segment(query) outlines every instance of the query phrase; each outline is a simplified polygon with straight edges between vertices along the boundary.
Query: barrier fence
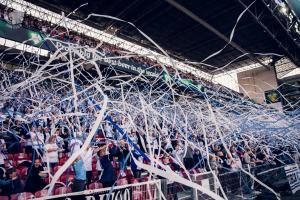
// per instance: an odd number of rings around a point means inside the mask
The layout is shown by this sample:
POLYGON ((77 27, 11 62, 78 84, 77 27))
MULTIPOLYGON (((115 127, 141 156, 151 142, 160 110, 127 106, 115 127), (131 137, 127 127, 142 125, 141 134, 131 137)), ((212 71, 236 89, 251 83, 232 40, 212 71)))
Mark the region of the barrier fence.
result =
MULTIPOLYGON (((180 200, 201 199, 211 199, 209 196, 197 190, 176 182, 172 182, 168 180, 164 179, 161 180, 162 191, 167 200, 180 200)), ((218 194, 218 190, 217 185, 213 176, 212 172, 206 172, 202 173, 190 174, 190 177, 192 181, 200 185, 205 188, 210 190, 218 194)), ((185 178, 188 179, 187 175, 183 174, 181 175, 185 178)))
POLYGON ((143 183, 130 184, 121 186, 117 186, 112 189, 110 188, 104 188, 92 190, 87 190, 80 192, 70 193, 39 198, 35 199, 44 200, 79 200, 83 199, 88 200, 161 200, 162 198, 161 188, 161 184, 160 180, 152 180, 154 181, 141 182, 143 183))
MULTIPOLYGON (((172 182, 166 179, 159 179, 150 181, 114 187, 113 190, 110 188, 105 188, 92 190, 88 190, 81 192, 71 193, 40 198, 41 199, 68 200, 82 199, 89 200, 159 200, 163 199, 170 200, 185 200, 210 199, 210 197, 199 191, 176 182, 172 182)), ((277 192, 290 190, 293 194, 300 190, 300 172, 297 164, 292 164, 279 167, 261 166, 248 168, 249 172, 259 180, 273 189, 277 192)), ((271 194, 263 187, 246 174, 240 171, 230 171, 217 174, 220 183, 228 199, 234 199, 238 197, 243 197, 253 198, 259 196, 266 197, 271 194), (255 193, 259 190, 260 194, 255 193)), ((205 172, 201 173, 190 174, 191 180, 196 183, 209 190, 222 196, 221 194, 219 185, 214 177, 212 172, 205 172)), ((183 177, 188 178, 187 175, 182 174, 183 177)))
MULTIPOLYGON (((287 193, 294 194, 300 190, 300 173, 299 166, 296 164, 283 165, 285 166, 276 167, 273 165, 264 165, 250 168, 249 167, 247 171, 249 172, 259 180, 271 188, 277 193, 287 193)), ((229 198, 240 196, 247 196, 250 198, 258 195, 265 199, 272 194, 267 189, 256 182, 248 175, 240 171, 233 172, 228 172, 217 175, 224 191, 229 198)), ((244 168, 247 169, 247 167, 244 168)))

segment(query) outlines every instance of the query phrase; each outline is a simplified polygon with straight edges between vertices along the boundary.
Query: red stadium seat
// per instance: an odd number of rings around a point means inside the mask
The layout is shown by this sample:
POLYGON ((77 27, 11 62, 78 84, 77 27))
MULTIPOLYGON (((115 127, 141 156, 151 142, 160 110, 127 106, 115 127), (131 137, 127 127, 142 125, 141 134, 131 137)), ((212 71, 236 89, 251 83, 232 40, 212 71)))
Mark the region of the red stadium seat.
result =
POLYGON ((74 175, 68 174, 70 175, 63 175, 60 177, 60 181, 64 183, 66 183, 68 179, 68 182, 72 182, 74 179, 74 175))
POLYGON ((35 195, 36 198, 43 197, 49 196, 48 195, 48 191, 46 188, 45 190, 41 190, 36 192, 35 195))
POLYGON ((24 193, 20 193, 11 195, 11 200, 26 200, 33 199, 34 197, 34 195, 32 193, 28 192, 22 192, 24 193))
POLYGON ((45 178, 43 179, 46 185, 48 185, 50 183, 51 179, 50 180, 48 176, 47 178, 45 178))
POLYGON ((18 174, 21 179, 24 179, 27 175, 27 170, 29 170, 25 167, 21 167, 23 168, 17 169, 18 174))
POLYGON ((128 182, 126 178, 121 178, 123 179, 120 179, 117 181, 117 185, 120 186, 120 185, 124 185, 128 184, 128 182))
POLYGON ((96 189, 103 188, 103 187, 102 183, 94 182, 96 183, 92 183, 88 185, 88 189, 96 189))
POLYGON ((59 187, 61 188, 56 188, 55 191, 55 195, 69 193, 71 192, 71 188, 69 187, 59 187))
POLYGON ((127 178, 129 178, 133 177, 133 174, 131 170, 129 169, 127 169, 123 172, 125 172, 127 178))
POLYGON ((28 155, 24 153, 17 153, 19 154, 15 154, 14 157, 15 160, 28 160, 28 155))
POLYGON ((139 183, 139 179, 133 178, 131 178, 130 181, 131 184, 139 183))
POLYGON ((7 159, 9 160, 13 160, 14 159, 14 155, 12 154, 7 154, 7 159))

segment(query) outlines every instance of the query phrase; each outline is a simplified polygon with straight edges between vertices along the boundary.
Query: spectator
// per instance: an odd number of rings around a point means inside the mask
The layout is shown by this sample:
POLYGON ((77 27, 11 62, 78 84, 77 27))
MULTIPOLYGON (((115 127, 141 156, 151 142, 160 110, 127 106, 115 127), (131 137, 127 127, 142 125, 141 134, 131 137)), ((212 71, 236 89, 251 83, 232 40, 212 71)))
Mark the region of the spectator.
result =
POLYGON ((71 139, 70 143, 69 144, 69 150, 72 155, 75 152, 79 151, 83 143, 82 142, 80 139, 82 135, 81 133, 77 132, 76 135, 76 137, 71 139))
POLYGON ((114 184, 116 179, 115 178, 115 170, 111 163, 109 156, 106 151, 107 146, 105 145, 99 149, 99 159, 101 167, 103 170, 102 175, 101 173, 100 181, 103 185, 105 187, 110 187, 114 184))
POLYGON ((191 147, 188 145, 186 150, 185 155, 183 159, 184 163, 184 165, 186 168, 186 169, 190 170, 194 165, 193 155, 193 151, 191 147))
POLYGON ((205 168, 205 162, 204 158, 203 158, 201 153, 199 149, 198 151, 197 148, 194 152, 193 157, 193 161, 194 165, 193 168, 205 168))
POLYGON ((255 166, 255 162, 253 160, 251 156, 252 156, 252 154, 251 149, 247 147, 245 150, 244 154, 242 156, 242 163, 245 165, 249 165, 253 167, 255 166))
MULTIPOLYGON (((140 178, 141 176, 142 169, 138 167, 132 158, 130 159, 132 159, 131 162, 131 169, 135 178, 140 178)), ((133 154, 134 158, 141 162, 143 162, 143 157, 136 151, 132 151, 132 156, 133 154)))
POLYGON ((57 144, 56 143, 56 136, 54 135, 49 137, 48 141, 45 146, 45 160, 48 164, 48 161, 51 169, 51 172, 57 164, 58 162, 58 155, 59 149, 57 144))
POLYGON ((89 185, 92 181, 92 160, 94 156, 94 152, 95 153, 99 151, 99 148, 90 147, 84 155, 84 164, 86 171, 87 185, 89 185))
POLYGON ((35 192, 40 190, 44 188, 45 186, 44 179, 47 175, 44 172, 44 170, 42 166, 41 167, 41 163, 40 159, 35 159, 34 164, 31 168, 28 168, 27 173, 28 174, 27 177, 25 188, 24 188, 26 192, 30 192, 34 194, 35 192))
POLYGON ((32 153, 34 157, 34 153, 39 158, 41 158, 43 156, 44 146, 44 134, 42 132, 42 126, 40 125, 39 124, 37 128, 35 128, 33 127, 30 133, 30 135, 32 143, 32 147, 35 152, 32 153))
POLYGON ((86 181, 86 171, 83 160, 80 155, 74 162, 73 164, 73 168, 75 173, 75 177, 72 186, 72 192, 76 192, 83 191, 85 189, 86 181))
POLYGON ((124 169, 126 169, 127 165, 127 161, 129 158, 129 153, 130 153, 127 147, 126 146, 126 142, 123 140, 121 140, 119 144, 119 148, 118 146, 117 149, 115 156, 118 157, 118 160, 120 164, 120 173, 122 177, 126 176, 125 172, 124 174, 124 169))
POLYGON ((8 178, 5 180, 9 182, 4 182, 4 186, 2 187, 2 191, 1 195, 5 195, 7 196, 9 195, 23 192, 23 187, 19 178, 18 177, 17 173, 15 168, 11 168, 6 171, 6 177, 8 178))

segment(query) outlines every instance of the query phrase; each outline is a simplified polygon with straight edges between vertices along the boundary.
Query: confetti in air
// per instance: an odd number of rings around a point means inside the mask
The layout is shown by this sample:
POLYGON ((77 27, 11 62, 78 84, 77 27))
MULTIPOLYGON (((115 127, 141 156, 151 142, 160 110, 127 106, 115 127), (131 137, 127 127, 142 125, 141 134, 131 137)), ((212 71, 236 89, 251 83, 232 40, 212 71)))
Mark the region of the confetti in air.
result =
MULTIPOLYGON (((119 145, 124 142, 129 146, 128 156, 137 166, 149 174, 149 180, 159 177, 193 188, 214 199, 228 199, 216 171, 220 155, 216 156, 215 151, 219 151, 227 155, 227 160, 235 163, 235 170, 239 170, 254 182, 277 196, 275 191, 244 168, 236 152, 250 152, 250 149, 255 149, 265 155, 264 160, 270 164, 284 162, 283 158, 294 159, 300 147, 300 124, 299 117, 287 115, 273 108, 255 103, 248 98, 205 79, 181 72, 177 68, 177 63, 154 41, 131 23, 114 17, 90 13, 89 17, 109 18, 132 26, 150 42, 159 49, 161 54, 167 57, 173 65, 165 65, 153 55, 154 59, 146 58, 106 42, 90 38, 85 42, 66 26, 69 15, 61 17, 61 21, 48 33, 42 36, 34 32, 30 34, 31 43, 50 53, 45 56, 38 53, 30 54, 23 52, 16 54, 7 50, 0 55, 2 60, 9 55, 20 64, 10 67, 3 61, 0 84, 0 104, 10 109, 5 113, 1 113, 1 122, 13 117, 17 120, 10 120, 8 124, 2 126, 2 130, 10 130, 18 121, 24 125, 31 135, 40 125, 50 129, 48 137, 59 134, 65 134, 64 142, 70 144, 75 138, 82 142, 81 147, 68 153, 70 156, 56 172, 49 176, 49 196, 63 173, 69 170, 76 159, 84 155, 92 147, 102 142, 119 145), (191 180, 190 173, 192 167, 185 165, 185 157, 192 151, 198 152, 204 162, 197 165, 212 173, 221 192, 217 193, 191 180), (165 162, 166 157, 174 163, 176 170, 170 169, 170 162, 165 162), (124 73, 121 68, 125 68, 133 73, 124 73), (179 171, 187 175, 182 177, 179 171), (277 149, 280 154, 273 154, 277 149)), ((34 147, 38 157, 45 144, 41 142, 34 147)), ((247 9, 239 16, 230 36, 230 41, 234 36, 235 28, 247 9)), ((48 156, 42 156, 42 160, 50 168, 48 156)), ((20 142, 26 142, 26 139, 13 132, 20 142)), ((207 56, 207 60, 212 58, 224 49, 207 56)), ((231 64, 224 62, 224 67, 231 64)), ((15 44, 14 48, 21 44, 15 44)))

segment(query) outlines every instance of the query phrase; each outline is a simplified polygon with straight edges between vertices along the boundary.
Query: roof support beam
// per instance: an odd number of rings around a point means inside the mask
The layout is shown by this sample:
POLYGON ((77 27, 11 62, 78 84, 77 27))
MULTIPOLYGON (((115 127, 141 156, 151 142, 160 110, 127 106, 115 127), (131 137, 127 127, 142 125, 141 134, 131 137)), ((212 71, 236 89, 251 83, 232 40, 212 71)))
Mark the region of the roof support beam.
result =
MULTIPOLYGON (((290 52, 289 48, 291 46, 289 45, 290 43, 287 44, 281 41, 276 37, 276 33, 274 33, 260 20, 260 16, 255 15, 249 8, 247 11, 256 22, 260 25, 281 48, 283 50, 284 50, 289 57, 293 62, 299 66, 300 66, 300 61, 297 54, 296 52, 294 55, 290 52)), ((286 34, 290 40, 295 46, 295 48, 300 48, 299 44, 297 44, 290 34, 289 32, 277 17, 267 5, 265 1, 261 0, 262 3, 270 13, 276 20, 284 30, 286 33, 286 34)), ((235 0, 244 8, 248 7, 240 0, 235 0)))
POLYGON ((247 55, 250 59, 256 63, 258 63, 265 67, 265 68, 269 70, 271 68, 267 65, 266 65, 258 59, 252 54, 244 49, 236 43, 232 41, 226 36, 220 32, 215 28, 209 24, 204 20, 199 17, 186 8, 181 5, 174 0, 164 0, 166 1, 171 5, 180 11, 184 13, 195 21, 197 22, 216 35, 237 50, 247 55))

